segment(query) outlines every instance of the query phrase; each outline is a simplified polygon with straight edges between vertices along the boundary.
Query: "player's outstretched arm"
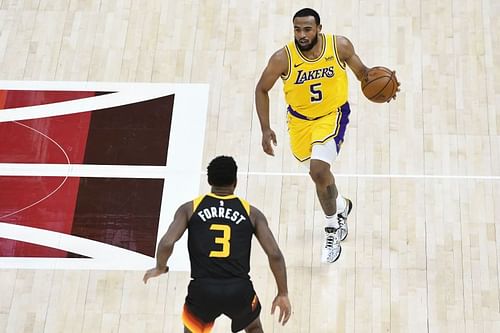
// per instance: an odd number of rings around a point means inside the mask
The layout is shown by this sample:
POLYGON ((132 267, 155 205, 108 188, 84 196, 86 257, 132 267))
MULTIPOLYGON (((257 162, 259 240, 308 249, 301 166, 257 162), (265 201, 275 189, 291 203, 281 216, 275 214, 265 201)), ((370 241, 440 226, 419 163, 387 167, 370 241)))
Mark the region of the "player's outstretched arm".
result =
POLYGON ((175 213, 173 222, 170 225, 167 231, 160 241, 157 248, 156 259, 157 263, 155 267, 147 270, 143 278, 143 282, 146 283, 149 279, 168 272, 167 262, 171 255, 175 244, 184 233, 187 228, 188 224, 189 215, 192 210, 192 202, 190 201, 180 206, 175 213))
POLYGON ((255 229, 255 234, 264 251, 268 257, 270 267, 276 281, 278 292, 272 304, 271 314, 274 314, 276 307, 280 308, 279 322, 285 325, 291 316, 291 305, 288 296, 286 269, 285 261, 280 249, 270 229, 269 228, 267 220, 261 211, 252 206, 250 217, 254 223, 255 229))
POLYGON ((285 49, 281 49, 273 54, 263 72, 255 90, 255 99, 256 109, 259 119, 262 132, 262 147, 265 153, 274 157, 274 150, 272 145, 277 146, 277 141, 275 133, 270 126, 269 103, 269 97, 268 93, 272 88, 280 76, 288 71, 288 60, 285 49))

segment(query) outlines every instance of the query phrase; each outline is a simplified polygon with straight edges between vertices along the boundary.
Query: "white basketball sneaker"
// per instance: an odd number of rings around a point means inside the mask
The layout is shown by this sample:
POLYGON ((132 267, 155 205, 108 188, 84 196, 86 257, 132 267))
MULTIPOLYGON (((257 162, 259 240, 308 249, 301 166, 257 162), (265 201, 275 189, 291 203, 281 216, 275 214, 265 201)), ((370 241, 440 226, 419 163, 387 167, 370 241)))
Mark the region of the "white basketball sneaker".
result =
POLYGON ((346 208, 345 208, 343 212, 337 214, 338 223, 340 227, 339 226, 340 234, 340 240, 343 241, 345 240, 348 234, 347 218, 350 213, 352 209, 352 203, 350 199, 344 198, 347 202, 346 208))
POLYGON ((322 250, 322 254, 321 261, 327 263, 332 263, 336 261, 340 256, 341 252, 340 237, 340 228, 336 229, 332 227, 325 227, 325 242, 322 250))

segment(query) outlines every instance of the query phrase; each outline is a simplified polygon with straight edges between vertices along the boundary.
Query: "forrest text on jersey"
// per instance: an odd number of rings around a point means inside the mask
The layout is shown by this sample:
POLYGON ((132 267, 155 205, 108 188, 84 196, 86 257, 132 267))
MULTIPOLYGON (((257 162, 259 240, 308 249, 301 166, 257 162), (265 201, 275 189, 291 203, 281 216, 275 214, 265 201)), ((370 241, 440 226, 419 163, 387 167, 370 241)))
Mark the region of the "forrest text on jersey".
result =
POLYGON ((197 212, 197 215, 201 218, 203 222, 205 222, 210 219, 217 218, 223 218, 229 220, 238 224, 247 219, 240 212, 227 207, 211 207, 209 208, 205 208, 197 212))

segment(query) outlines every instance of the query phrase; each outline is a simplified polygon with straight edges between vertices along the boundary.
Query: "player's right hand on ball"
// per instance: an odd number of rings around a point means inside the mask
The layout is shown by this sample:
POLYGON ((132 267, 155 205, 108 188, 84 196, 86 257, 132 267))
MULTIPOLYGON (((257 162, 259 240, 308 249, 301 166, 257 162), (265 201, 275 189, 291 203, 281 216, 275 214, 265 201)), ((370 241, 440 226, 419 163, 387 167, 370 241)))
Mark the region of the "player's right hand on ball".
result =
POLYGON ((393 96, 392 97, 392 98, 387 101, 388 104, 391 100, 395 100, 398 92, 400 91, 400 83, 397 79, 396 75, 396 71, 394 69, 393 74, 396 79, 397 85, 397 89, 393 96))
POLYGON ((275 132, 271 129, 270 128, 268 129, 264 129, 262 132, 262 147, 265 153, 269 155, 274 156, 274 152, 273 145, 276 146, 277 144, 276 136, 275 132))

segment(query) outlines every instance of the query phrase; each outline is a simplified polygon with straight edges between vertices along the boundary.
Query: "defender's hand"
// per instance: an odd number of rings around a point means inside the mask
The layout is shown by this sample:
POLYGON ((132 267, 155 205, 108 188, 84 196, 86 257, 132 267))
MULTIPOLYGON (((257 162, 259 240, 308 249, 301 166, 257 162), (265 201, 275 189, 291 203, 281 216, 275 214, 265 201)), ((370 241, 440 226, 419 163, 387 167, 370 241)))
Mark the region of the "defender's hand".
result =
POLYGON ((147 270, 143 278, 143 282, 146 284, 149 279, 160 275, 168 272, 169 268, 167 265, 166 268, 162 269, 158 269, 157 267, 147 270))
POLYGON ((269 155, 274 156, 274 150, 272 144, 275 146, 277 145, 276 135, 274 131, 270 128, 262 131, 262 147, 265 153, 269 155))
POLYGON ((291 315, 291 304, 289 300, 288 296, 283 296, 277 295, 273 301, 272 305, 271 314, 273 315, 277 306, 278 307, 280 308, 279 321, 283 325, 285 325, 289 319, 291 315))

